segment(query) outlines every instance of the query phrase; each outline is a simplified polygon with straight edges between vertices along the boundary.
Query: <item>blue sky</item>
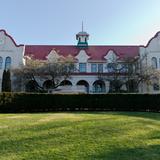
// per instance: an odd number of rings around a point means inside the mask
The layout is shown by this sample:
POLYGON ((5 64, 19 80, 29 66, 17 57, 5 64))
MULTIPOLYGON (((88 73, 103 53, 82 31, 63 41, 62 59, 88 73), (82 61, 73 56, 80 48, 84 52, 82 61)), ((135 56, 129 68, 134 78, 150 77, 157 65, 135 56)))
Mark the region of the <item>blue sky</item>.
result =
POLYGON ((84 30, 88 32, 90 36, 89 44, 106 45, 145 45, 150 38, 158 31, 160 31, 160 0, 0 0, 0 28, 5 30, 14 38, 17 43, 32 44, 71 44, 76 44, 75 34, 81 30, 81 25, 83 19, 84 22, 84 30))

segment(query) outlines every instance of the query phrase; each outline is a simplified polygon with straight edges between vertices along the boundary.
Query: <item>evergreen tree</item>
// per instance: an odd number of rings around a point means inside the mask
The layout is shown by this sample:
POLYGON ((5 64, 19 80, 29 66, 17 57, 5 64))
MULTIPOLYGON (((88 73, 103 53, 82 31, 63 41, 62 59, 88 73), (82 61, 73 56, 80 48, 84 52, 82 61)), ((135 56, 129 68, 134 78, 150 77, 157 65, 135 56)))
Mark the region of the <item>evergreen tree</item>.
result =
POLYGON ((6 82, 6 70, 3 71, 2 82, 2 92, 5 92, 5 88, 6 84, 5 86, 6 82))
POLYGON ((5 91, 7 92, 11 92, 11 83, 10 70, 7 70, 6 75, 6 84, 5 91))
POLYGON ((7 71, 5 70, 3 71, 2 84, 2 92, 11 92, 11 85, 10 72, 8 69, 7 71))

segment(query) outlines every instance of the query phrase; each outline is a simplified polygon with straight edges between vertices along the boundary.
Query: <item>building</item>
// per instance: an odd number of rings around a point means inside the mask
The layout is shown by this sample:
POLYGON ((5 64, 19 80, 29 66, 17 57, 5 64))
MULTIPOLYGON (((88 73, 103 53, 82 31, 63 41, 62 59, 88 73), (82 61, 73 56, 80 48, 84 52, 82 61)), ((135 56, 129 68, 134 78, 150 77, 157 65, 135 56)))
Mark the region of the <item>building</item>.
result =
MULTIPOLYGON (((46 60, 52 57, 61 57, 59 56, 68 57, 73 57, 75 60, 76 70, 69 79, 64 81, 67 86, 65 86, 66 90, 70 90, 72 92, 79 92, 83 91, 87 93, 108 93, 111 88, 111 82, 110 80, 114 78, 112 72, 112 62, 116 59, 122 67, 126 59, 132 59, 136 60, 133 66, 136 65, 143 67, 149 66, 153 66, 156 70, 160 68, 160 31, 152 38, 151 38, 146 46, 137 45, 135 46, 115 46, 103 45, 105 46, 97 45, 88 45, 89 38, 89 34, 83 30, 76 35, 77 45, 17 45, 13 38, 4 30, 0 30, 0 89, 2 84, 2 75, 4 69, 12 69, 20 67, 21 64, 25 65, 24 56, 28 56, 33 55, 35 59, 46 60), (107 80, 102 77, 99 76, 104 74, 107 80), (143 61, 138 61, 140 59, 143 61)), ((146 92, 155 93, 159 92, 159 79, 152 84, 146 85, 145 83, 140 85, 137 92, 144 93, 146 92)), ((121 73, 120 71, 119 76, 122 80, 126 78, 125 72, 126 68, 124 66, 121 73)), ((45 84, 45 80, 41 79, 40 82, 42 86, 45 84)), ((127 87, 124 85, 120 88, 125 91, 127 87)), ((14 87, 12 84, 12 91, 14 91, 14 87)), ((24 88, 21 89, 24 90, 24 88)))

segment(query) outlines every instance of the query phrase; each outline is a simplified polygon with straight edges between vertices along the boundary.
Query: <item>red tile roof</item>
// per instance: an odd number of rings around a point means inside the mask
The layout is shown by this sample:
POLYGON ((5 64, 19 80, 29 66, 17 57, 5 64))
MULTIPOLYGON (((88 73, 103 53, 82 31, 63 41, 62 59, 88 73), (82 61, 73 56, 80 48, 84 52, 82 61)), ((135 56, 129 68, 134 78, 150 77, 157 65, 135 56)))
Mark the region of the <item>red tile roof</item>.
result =
MULTIPOLYGON (((88 48, 84 48, 84 49, 88 55, 89 55, 91 60, 104 60, 104 56, 111 50, 113 50, 120 58, 127 57, 134 57, 138 56, 139 52, 139 46, 94 46, 90 45, 92 46, 88 46, 88 48)), ((25 55, 32 55, 37 59, 45 60, 47 55, 51 52, 52 48, 53 49, 60 55, 62 55, 65 57, 69 55, 76 56, 79 52, 81 49, 76 46, 66 45, 67 46, 63 45, 26 45, 25 48, 25 55)))

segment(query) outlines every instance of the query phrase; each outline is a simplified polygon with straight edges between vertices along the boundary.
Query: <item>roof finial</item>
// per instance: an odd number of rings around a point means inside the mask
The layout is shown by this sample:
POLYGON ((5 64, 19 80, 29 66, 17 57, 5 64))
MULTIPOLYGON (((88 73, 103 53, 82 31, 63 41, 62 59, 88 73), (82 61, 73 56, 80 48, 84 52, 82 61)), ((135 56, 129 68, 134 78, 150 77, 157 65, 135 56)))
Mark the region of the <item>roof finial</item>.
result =
POLYGON ((82 33, 83 31, 83 20, 82 22, 82 33))

